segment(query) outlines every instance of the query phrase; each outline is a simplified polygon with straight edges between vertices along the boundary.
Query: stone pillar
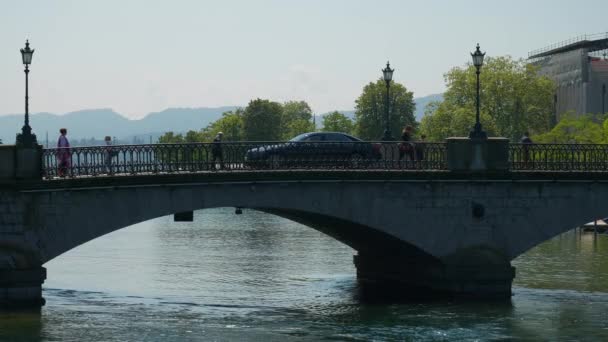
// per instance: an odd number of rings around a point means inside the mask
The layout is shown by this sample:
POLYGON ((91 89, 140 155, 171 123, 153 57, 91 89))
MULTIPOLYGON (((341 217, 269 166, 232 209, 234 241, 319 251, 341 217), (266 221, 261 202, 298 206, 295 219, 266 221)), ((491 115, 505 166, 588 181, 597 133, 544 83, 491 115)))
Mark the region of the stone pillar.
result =
POLYGON ((387 296, 393 297, 414 298, 441 296, 488 299, 503 299, 510 298, 512 294, 511 289, 512 281, 515 276, 515 268, 511 266, 509 262, 502 259, 498 261, 493 257, 488 258, 486 253, 472 253, 481 259, 465 261, 459 257, 450 257, 445 260, 435 259, 405 259, 393 256, 376 254, 359 254, 354 257, 354 261, 357 271, 357 277, 363 288, 371 288, 375 291, 387 296))
POLYGON ((16 152, 16 168, 15 175, 17 179, 26 179, 28 180, 41 179, 43 171, 42 166, 42 160, 43 154, 41 145, 37 145, 32 148, 17 147, 16 152))
POLYGON ((25 256, 23 248, 25 237, 25 220, 33 214, 20 206, 17 202, 14 189, 3 192, 3 186, 10 190, 21 181, 37 180, 42 178, 42 146, 38 145, 32 148, 25 148, 12 145, 0 145, 0 308, 13 307, 38 307, 44 305, 45 301, 42 295, 42 284, 46 278, 46 269, 40 266, 34 266, 36 262, 25 256))
POLYGON ((13 183, 17 180, 30 180, 41 179, 43 171, 42 166, 43 151, 41 145, 31 148, 18 147, 14 145, 0 145, 0 184, 9 184, 13 183))
POLYGON ((446 139, 447 149, 447 161, 449 170, 459 172, 506 172, 509 168, 508 156, 509 148, 509 140, 506 138, 492 137, 485 139, 471 139, 467 137, 453 137, 446 139))
POLYGON ((42 267, 27 269, 0 269, 0 308, 14 308, 39 307, 45 305, 45 300, 42 296, 42 284, 46 278, 46 269, 42 267))

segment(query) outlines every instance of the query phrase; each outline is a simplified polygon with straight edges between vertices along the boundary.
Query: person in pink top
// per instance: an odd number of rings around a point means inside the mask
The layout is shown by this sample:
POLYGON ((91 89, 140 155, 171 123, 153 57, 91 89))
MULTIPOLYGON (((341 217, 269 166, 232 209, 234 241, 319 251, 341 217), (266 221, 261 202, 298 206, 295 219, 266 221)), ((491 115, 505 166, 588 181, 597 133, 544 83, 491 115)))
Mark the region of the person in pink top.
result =
POLYGON ((69 148, 70 146, 69 142, 66 136, 67 132, 67 129, 61 127, 60 132, 60 136, 57 143, 57 147, 58 175, 61 177, 65 177, 69 168, 71 167, 71 153, 69 148))

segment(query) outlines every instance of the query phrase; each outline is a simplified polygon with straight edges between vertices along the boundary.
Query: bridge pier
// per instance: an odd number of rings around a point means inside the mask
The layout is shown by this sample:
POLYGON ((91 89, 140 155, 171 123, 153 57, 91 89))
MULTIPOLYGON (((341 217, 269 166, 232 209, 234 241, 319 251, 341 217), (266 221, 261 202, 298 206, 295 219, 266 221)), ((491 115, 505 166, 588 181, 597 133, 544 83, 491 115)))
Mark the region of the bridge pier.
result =
POLYGON ((446 263, 439 261, 408 259, 385 255, 359 254, 354 256, 354 261, 357 271, 357 277, 363 287, 368 287, 380 291, 381 295, 409 298, 416 298, 439 295, 468 298, 491 299, 506 299, 512 297, 511 287, 515 274, 515 268, 508 262, 501 264, 470 264, 446 263), (386 293, 387 289, 390 293, 386 293))
POLYGON ((0 269, 0 308, 15 308, 38 307, 45 305, 45 300, 42 296, 42 284, 46 278, 46 269, 43 267, 28 269, 0 269))

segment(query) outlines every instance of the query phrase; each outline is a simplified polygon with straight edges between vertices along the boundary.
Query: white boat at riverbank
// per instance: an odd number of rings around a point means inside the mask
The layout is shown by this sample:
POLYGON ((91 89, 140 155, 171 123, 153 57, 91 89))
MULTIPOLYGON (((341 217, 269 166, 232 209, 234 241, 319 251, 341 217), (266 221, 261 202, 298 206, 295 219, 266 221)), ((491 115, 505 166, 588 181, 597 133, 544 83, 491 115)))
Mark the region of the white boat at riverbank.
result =
POLYGON ((580 227, 583 231, 593 231, 597 230, 597 232, 602 233, 603 233, 608 231, 608 218, 604 218, 602 219, 597 219, 599 220, 589 222, 580 227))

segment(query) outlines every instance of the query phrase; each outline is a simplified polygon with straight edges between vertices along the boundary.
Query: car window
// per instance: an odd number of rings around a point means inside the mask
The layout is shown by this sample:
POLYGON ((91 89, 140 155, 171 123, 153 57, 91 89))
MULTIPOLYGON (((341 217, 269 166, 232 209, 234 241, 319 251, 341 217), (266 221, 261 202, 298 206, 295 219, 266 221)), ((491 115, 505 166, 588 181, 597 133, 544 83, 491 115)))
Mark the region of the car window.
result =
POLYGON ((351 140, 346 136, 342 134, 333 133, 329 133, 328 135, 327 133, 326 141, 331 141, 346 142, 350 142, 351 140))
POLYGON ((316 134, 308 136, 304 139, 300 141, 310 142, 314 142, 321 141, 325 140, 323 135, 319 134, 316 134))
POLYGON ((343 135, 348 138, 349 141, 359 142, 363 141, 361 139, 348 135, 343 135))

